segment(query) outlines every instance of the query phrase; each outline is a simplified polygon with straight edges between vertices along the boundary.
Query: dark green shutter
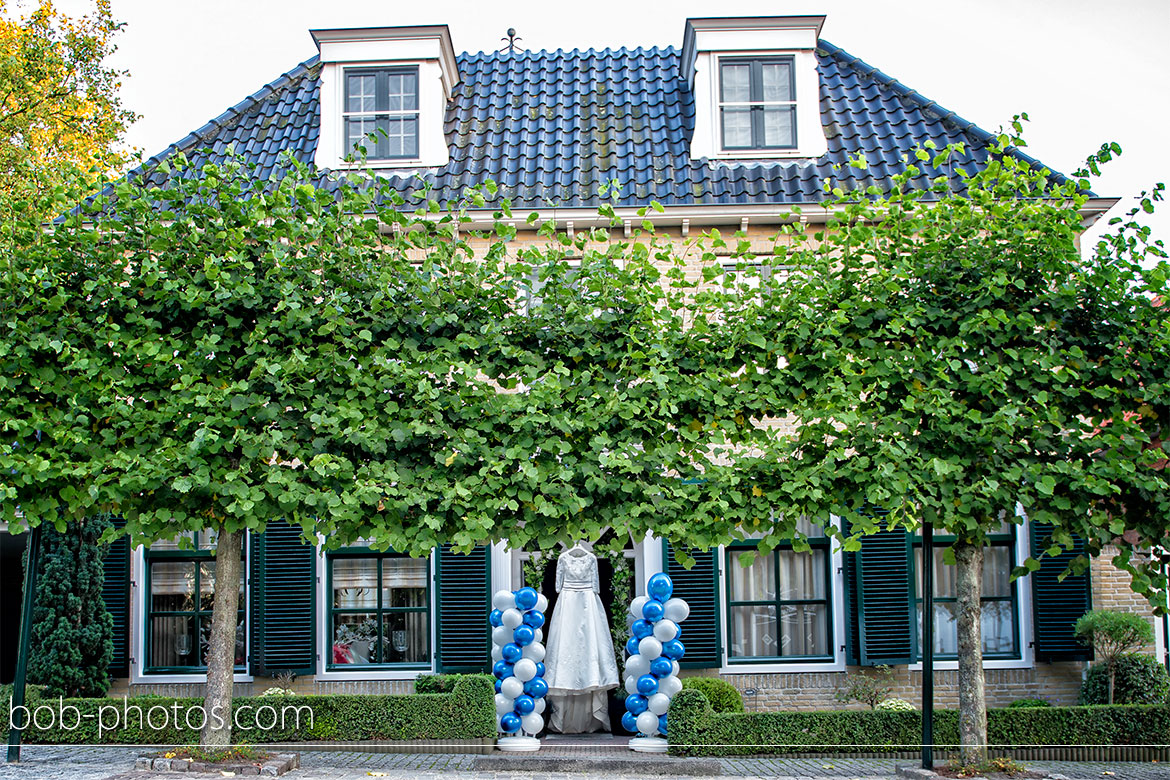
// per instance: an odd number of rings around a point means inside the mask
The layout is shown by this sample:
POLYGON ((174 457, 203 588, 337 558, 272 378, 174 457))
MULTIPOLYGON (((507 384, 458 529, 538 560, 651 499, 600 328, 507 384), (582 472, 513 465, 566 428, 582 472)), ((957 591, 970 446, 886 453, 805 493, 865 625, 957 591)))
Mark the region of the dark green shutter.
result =
POLYGON ((316 612, 316 547, 302 542, 301 529, 280 520, 268 524, 263 534, 253 534, 250 551, 251 589, 251 670, 255 675, 270 675, 286 672, 298 674, 313 674, 316 670, 315 636, 316 612))
MULTIPOLYGON (((110 545, 103 559, 104 578, 102 597, 107 610, 113 618, 113 642, 114 650, 108 674, 114 678, 129 677, 130 637, 130 582, 131 578, 130 545, 129 536, 121 536, 110 545)), ((115 517, 112 521, 116 528, 124 528, 125 520, 115 517)))
POLYGON ((855 553, 855 576, 854 593, 856 597, 856 646, 857 660, 861 665, 906 664, 915 661, 915 605, 913 597, 910 535, 902 528, 874 533, 861 538, 861 550, 855 553))
POLYGON ((695 560, 694 566, 689 570, 683 568, 676 560, 668 542, 664 542, 663 553, 664 570, 672 580, 674 585, 673 596, 684 599, 690 607, 689 617, 682 625, 682 641, 686 649, 685 655, 679 666, 686 668, 715 668, 722 666, 722 657, 718 589, 718 558, 716 550, 704 552, 696 550, 687 551, 695 560))
POLYGON ((1091 656, 1091 650, 1076 639, 1073 627, 1075 621, 1091 608, 1090 580, 1088 570, 1082 575, 1070 575, 1061 582, 1058 578, 1070 562, 1085 552, 1082 540, 1076 539, 1073 548, 1053 557, 1040 557, 1041 553, 1051 545, 1052 526, 1034 522, 1031 526, 1030 555, 1040 561, 1040 569, 1031 573, 1035 657, 1037 661, 1088 660, 1091 656))
POLYGON ((485 672, 489 667, 489 644, 490 580, 489 547, 483 546, 477 547, 467 555, 454 553, 448 544, 440 547, 436 569, 438 598, 437 652, 437 669, 442 672, 485 672))
MULTIPOLYGON (((859 584, 860 578, 858 552, 843 552, 843 563, 845 626, 845 638, 846 664, 861 665, 860 634, 860 605, 859 584)), ((849 532, 846 522, 845 533, 849 532)))

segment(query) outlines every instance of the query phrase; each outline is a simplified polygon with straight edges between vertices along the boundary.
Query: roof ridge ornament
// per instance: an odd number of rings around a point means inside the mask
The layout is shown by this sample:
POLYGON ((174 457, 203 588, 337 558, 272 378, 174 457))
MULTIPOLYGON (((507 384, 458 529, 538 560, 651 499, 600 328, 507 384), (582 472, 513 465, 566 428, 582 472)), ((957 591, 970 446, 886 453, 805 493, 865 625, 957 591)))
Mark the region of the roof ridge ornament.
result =
POLYGON ((507 44, 498 50, 498 53, 515 53, 517 49, 516 42, 524 39, 517 37, 517 32, 515 28, 508 28, 506 32, 506 37, 499 39, 507 44))

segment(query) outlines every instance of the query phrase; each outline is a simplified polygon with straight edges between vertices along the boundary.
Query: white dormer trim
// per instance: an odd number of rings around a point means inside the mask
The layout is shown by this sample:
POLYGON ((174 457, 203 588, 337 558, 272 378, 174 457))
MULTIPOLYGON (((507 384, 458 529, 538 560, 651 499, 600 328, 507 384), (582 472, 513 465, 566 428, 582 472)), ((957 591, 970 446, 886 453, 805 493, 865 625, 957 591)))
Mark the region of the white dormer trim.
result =
POLYGON ((827 152, 827 143, 820 117, 820 85, 815 51, 825 16, 717 18, 687 19, 681 58, 682 73, 693 93, 695 104, 695 126, 690 149, 691 157, 721 160, 745 160, 811 158, 819 157, 827 152), (779 150, 724 150, 721 145, 720 118, 718 110, 720 59, 731 58, 758 57, 792 57, 796 107, 796 148, 779 150))
POLYGON ((345 92, 345 71, 352 68, 415 66, 418 70, 419 107, 418 156, 409 159, 371 160, 363 167, 370 169, 394 169, 444 166, 450 161, 443 125, 447 103, 459 78, 455 54, 447 25, 413 27, 352 28, 309 31, 319 50, 322 67, 320 78, 320 129, 314 161, 318 168, 338 169, 349 167, 343 160, 348 154, 342 114, 345 92))

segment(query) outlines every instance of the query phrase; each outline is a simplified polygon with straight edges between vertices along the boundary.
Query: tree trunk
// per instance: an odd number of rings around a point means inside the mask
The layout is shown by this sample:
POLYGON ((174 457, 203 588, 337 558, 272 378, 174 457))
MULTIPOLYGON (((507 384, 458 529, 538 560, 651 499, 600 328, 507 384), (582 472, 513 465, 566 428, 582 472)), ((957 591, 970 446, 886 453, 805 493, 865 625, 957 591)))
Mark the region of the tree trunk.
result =
POLYGON ((1110 705, 1114 704, 1115 669, 1116 665, 1112 660, 1108 662, 1108 674, 1107 703, 1110 705))
POLYGON ((963 765, 979 764, 987 759, 987 723, 981 637, 981 604, 983 547, 969 542, 959 541, 953 547, 957 568, 957 595, 958 616, 957 625, 960 759, 963 765))
POLYGON ((223 747, 231 744, 231 723, 241 560, 242 531, 228 532, 220 529, 215 561, 215 583, 211 630, 207 658, 207 681, 204 704, 207 720, 202 730, 201 745, 209 747, 223 747))

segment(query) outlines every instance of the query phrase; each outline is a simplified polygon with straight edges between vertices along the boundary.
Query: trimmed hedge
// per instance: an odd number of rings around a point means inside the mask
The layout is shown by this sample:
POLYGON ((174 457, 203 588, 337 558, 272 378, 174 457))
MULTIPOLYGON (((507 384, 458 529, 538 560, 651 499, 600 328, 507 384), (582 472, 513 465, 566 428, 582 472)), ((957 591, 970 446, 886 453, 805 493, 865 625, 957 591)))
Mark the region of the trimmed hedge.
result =
MULTIPOLYGON (((489 675, 468 675, 449 682, 450 692, 406 695, 308 695, 269 697, 236 697, 233 703, 234 716, 242 726, 233 729, 233 739, 254 744, 285 742, 443 739, 448 740, 494 739, 497 730, 492 679, 489 675)), ((67 744, 198 744, 203 699, 148 696, 114 699, 54 699, 30 690, 28 705, 37 709, 37 722, 23 732, 27 743, 67 744), (64 710, 65 728, 59 720, 64 710)))
MULTIPOLYGON (((1117 658, 1114 687, 1114 704, 1159 704, 1170 703, 1170 672, 1153 656, 1137 653, 1126 653, 1117 658)), ((1108 703, 1108 669, 1104 663, 1095 663, 1090 667, 1081 687, 1079 703, 1083 705, 1099 705, 1108 703)))
MULTIPOLYGON (((698 690, 682 690, 671 702, 669 713, 669 751, 674 755, 719 756, 805 752, 892 752, 917 748, 921 741, 921 713, 911 712, 846 710, 842 711, 765 712, 717 714, 698 690)), ((988 738, 991 745, 1014 746, 1120 745, 1164 745, 1170 743, 1170 707, 1160 706, 1113 706, 990 709, 988 713, 988 738)), ((958 744, 958 712, 951 710, 936 710, 934 724, 935 744, 944 749, 958 744)))
POLYGON ((697 690, 704 694, 714 711, 718 713, 736 712, 741 714, 745 711, 741 694, 732 684, 720 678, 695 676, 682 678, 682 690, 697 690))

